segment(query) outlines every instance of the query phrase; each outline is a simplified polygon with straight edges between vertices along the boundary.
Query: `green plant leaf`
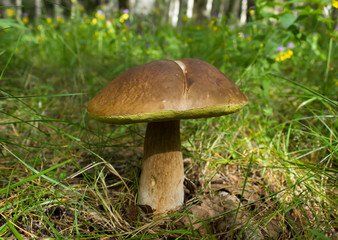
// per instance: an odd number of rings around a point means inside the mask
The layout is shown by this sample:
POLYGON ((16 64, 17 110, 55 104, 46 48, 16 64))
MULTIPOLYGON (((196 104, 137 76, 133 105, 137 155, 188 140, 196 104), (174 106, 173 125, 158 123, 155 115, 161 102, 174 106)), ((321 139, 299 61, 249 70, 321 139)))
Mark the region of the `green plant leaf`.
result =
POLYGON ((9 220, 7 222, 7 226, 10 228, 14 235, 15 235, 16 239, 20 240, 23 239, 19 232, 17 230, 9 220))
POLYGON ((0 19, 0 27, 3 28, 9 28, 14 27, 12 28, 26 29, 26 27, 22 26, 24 25, 19 24, 13 19, 0 19))
POLYGON ((309 231, 314 234, 317 238, 318 239, 330 240, 331 239, 327 237, 323 234, 315 230, 311 229, 308 228, 309 231))
POLYGON ((288 28, 295 22, 297 18, 298 17, 291 13, 284 13, 286 14, 279 15, 279 19, 284 27, 284 28, 288 28))

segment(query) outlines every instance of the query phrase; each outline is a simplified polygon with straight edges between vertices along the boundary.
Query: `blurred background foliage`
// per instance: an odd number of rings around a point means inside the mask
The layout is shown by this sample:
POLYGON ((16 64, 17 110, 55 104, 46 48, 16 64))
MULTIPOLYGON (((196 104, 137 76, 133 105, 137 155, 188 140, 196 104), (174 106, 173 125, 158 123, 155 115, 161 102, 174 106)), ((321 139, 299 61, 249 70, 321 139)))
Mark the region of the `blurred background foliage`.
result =
MULTIPOLYGON (((1 19, 1 59, 5 63, 13 53, 17 56, 8 67, 23 69, 30 62, 37 71, 43 70, 46 74, 43 78, 53 75, 63 74, 67 69, 90 78, 96 72, 106 78, 112 78, 118 73, 135 65, 161 58, 179 59, 184 57, 199 58, 213 64, 229 75, 235 75, 235 80, 243 73, 243 69, 254 66, 262 68, 266 71, 274 71, 286 73, 290 76, 297 76, 298 81, 316 86, 316 90, 334 97, 336 93, 332 91, 337 85, 333 71, 336 67, 335 59, 328 59, 328 51, 332 51, 337 39, 337 10, 334 6, 336 1, 318 0, 314 1, 223 1, 219 0, 181 1, 176 0, 154 1, 29 1, 4 1, 1 10, 5 18, 1 19)), ((269 91, 269 83, 263 78, 259 82, 263 85, 265 97, 269 91)), ((72 81, 65 80, 64 84, 75 85, 72 81)))

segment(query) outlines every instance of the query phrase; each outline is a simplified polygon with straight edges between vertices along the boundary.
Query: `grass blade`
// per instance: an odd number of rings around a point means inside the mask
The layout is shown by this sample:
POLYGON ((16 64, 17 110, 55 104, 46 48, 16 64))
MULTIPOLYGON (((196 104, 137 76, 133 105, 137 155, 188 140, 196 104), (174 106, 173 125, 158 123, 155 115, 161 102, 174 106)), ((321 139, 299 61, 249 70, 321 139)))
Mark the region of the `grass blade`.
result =
POLYGON ((280 75, 276 73, 268 73, 272 76, 277 77, 286 81, 300 88, 314 96, 315 96, 335 106, 336 107, 338 106, 338 102, 333 100, 305 86, 299 83, 284 76, 280 75))

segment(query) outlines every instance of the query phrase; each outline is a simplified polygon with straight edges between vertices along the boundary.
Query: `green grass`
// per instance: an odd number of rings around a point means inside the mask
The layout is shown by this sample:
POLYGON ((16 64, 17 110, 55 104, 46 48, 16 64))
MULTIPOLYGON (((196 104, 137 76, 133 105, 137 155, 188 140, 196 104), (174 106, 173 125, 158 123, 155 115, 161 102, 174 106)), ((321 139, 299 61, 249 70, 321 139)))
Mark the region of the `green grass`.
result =
MULTIPOLYGON (((1 65, 0 86, 0 237, 24 239, 30 237, 95 239, 100 238, 135 239, 161 239, 165 238, 190 239, 238 239, 242 238, 291 239, 333 239, 337 237, 337 63, 337 32, 329 18, 322 18, 321 13, 310 7, 298 8, 298 19, 285 14, 273 15, 267 2, 257 1, 256 13, 247 25, 224 24, 225 19, 196 24, 192 19, 184 23, 180 30, 167 25, 155 26, 151 20, 161 18, 155 14, 144 21, 130 16, 131 27, 120 22, 120 13, 111 19, 111 26, 107 27, 104 20, 92 25, 92 16, 85 16, 79 13, 75 19, 49 23, 42 19, 24 24, 13 19, 0 19, 0 61, 1 65), (159 220, 153 220, 140 212, 136 205, 145 123, 121 126, 100 123, 86 116, 86 105, 93 96, 117 75, 135 65, 163 58, 175 59, 197 57, 214 65, 233 79, 249 98, 249 104, 238 113, 218 118, 181 121, 182 150, 185 159, 186 189, 186 203, 181 212, 172 214, 159 220), (286 47, 291 41, 294 45, 293 56, 283 61, 276 61, 278 45, 286 47)), ((286 12, 292 12, 287 1, 284 6, 286 12)))

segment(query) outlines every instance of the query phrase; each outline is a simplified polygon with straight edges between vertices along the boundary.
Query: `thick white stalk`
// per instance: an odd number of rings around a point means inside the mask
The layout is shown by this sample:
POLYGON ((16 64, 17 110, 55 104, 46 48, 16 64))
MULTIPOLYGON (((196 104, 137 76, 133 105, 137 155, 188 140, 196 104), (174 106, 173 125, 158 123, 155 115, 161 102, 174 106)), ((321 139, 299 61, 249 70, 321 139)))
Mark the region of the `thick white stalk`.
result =
POLYGON ((142 171, 139 186, 139 204, 144 205, 148 205, 153 209, 155 214, 164 214, 171 210, 173 210, 182 205, 184 200, 184 191, 183 187, 184 175, 183 159, 181 151, 180 132, 180 121, 169 121, 167 122, 153 122, 148 124, 145 137, 144 148, 144 158, 142 166, 142 171))

